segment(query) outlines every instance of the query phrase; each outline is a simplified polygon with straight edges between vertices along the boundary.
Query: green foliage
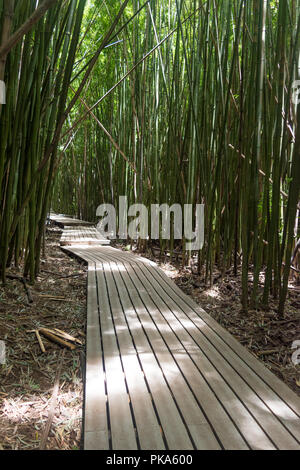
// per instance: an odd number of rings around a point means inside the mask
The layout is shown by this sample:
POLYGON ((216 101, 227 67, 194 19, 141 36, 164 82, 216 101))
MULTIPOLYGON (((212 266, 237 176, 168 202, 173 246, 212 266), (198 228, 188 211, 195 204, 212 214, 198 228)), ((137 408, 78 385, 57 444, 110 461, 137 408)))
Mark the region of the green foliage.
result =
MULTIPOLYGON (((199 262, 206 265, 207 280, 211 279, 214 263, 225 271, 234 261, 236 271, 239 259, 243 259, 243 308, 248 309, 248 273, 250 264, 254 265, 255 275, 251 299, 252 306, 256 305, 259 274, 267 263, 268 269, 264 300, 267 304, 271 286, 275 295, 281 287, 281 265, 284 258, 285 246, 282 230, 290 215, 285 206, 290 186, 293 144, 289 127, 296 129, 290 99, 291 78, 297 78, 296 59, 299 55, 299 39, 295 29, 299 22, 299 2, 292 0, 255 0, 251 2, 232 0, 199 2, 191 0, 160 0, 149 2, 114 40, 115 44, 105 50, 97 64, 83 99, 88 106, 93 106, 149 51, 173 30, 173 34, 93 109, 95 115, 117 143, 124 155, 109 140, 93 116, 87 112, 82 102, 73 110, 69 124, 76 135, 64 155, 55 184, 53 207, 58 210, 94 220, 96 207, 103 202, 112 202, 117 205, 118 196, 126 194, 130 202, 183 204, 189 202, 206 204, 206 247, 199 255, 199 262), (86 117, 77 128, 78 115, 86 117)), ((103 5, 94 23, 95 6, 92 1, 84 21, 88 30, 84 43, 83 64, 115 11, 116 3, 110 1, 109 10, 103 5)), ((142 3, 133 0, 123 19, 124 23, 141 7, 142 3)), ((161 242, 161 250, 174 250, 175 240, 161 242)), ((65 133, 65 140, 72 134, 65 133)))
MULTIPOLYGON (((0 270, 4 282, 6 266, 14 259, 16 266, 23 258, 25 262, 25 276, 28 272, 33 281, 39 268, 41 242, 44 231, 45 218, 49 204, 49 190, 51 186, 56 155, 56 148, 50 147, 58 127, 67 102, 69 85, 79 36, 85 0, 72 0, 68 2, 57 2, 12 51, 4 64, 5 73, 4 78, 7 85, 7 105, 1 107, 0 124, 0 189, 0 270)), ((25 22, 37 6, 37 2, 33 0, 26 2, 10 2, 5 5, 14 7, 12 24, 9 30, 16 30, 25 22)), ((11 16, 3 9, 0 19, 0 25, 6 29, 11 16)))
MULTIPOLYGON (((0 120, 0 265, 4 280, 6 264, 25 258, 25 273, 30 272, 32 280, 39 270, 39 257, 46 213, 50 206, 55 210, 94 220, 96 207, 103 202, 118 203, 118 195, 127 195, 130 203, 204 203, 206 207, 205 249, 198 254, 199 268, 205 267, 207 281, 212 281, 212 270, 216 263, 223 272, 233 263, 236 271, 242 259, 243 308, 256 307, 260 271, 265 268, 264 305, 268 304, 270 291, 281 298, 281 311, 286 296, 287 274, 282 275, 283 261, 288 271, 291 246, 291 227, 295 227, 299 189, 295 183, 297 152, 294 142, 300 128, 296 126, 296 110, 291 101, 291 85, 298 77, 300 0, 207 0, 151 0, 145 3, 135 0, 130 1, 100 55, 99 48, 120 9, 120 0, 103 1, 89 0, 85 9, 83 0, 70 0, 57 3, 6 59, 5 78, 9 86, 6 106, 2 108, 0 120), (254 269, 254 278, 249 299, 248 273, 251 265, 254 269), (81 89, 80 100, 75 92, 81 89)), ((16 1, 13 29, 21 25, 35 8, 37 1, 16 1)), ((192 254, 185 252, 185 242, 176 247, 176 240, 162 241, 160 250, 182 250, 184 263, 188 263, 192 254)), ((0 1, 0 33, 8 18, 0 1)))

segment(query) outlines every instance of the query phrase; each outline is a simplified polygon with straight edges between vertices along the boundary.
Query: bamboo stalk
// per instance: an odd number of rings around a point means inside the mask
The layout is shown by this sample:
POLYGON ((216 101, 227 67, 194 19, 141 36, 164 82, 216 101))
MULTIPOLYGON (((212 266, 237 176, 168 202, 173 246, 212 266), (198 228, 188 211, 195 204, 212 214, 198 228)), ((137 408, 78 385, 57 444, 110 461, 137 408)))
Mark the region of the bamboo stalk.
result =
POLYGON ((73 344, 61 338, 61 333, 59 336, 50 330, 45 328, 40 328, 39 331, 40 335, 41 334, 52 341, 58 344, 71 350, 77 349, 75 348, 77 347, 73 344))

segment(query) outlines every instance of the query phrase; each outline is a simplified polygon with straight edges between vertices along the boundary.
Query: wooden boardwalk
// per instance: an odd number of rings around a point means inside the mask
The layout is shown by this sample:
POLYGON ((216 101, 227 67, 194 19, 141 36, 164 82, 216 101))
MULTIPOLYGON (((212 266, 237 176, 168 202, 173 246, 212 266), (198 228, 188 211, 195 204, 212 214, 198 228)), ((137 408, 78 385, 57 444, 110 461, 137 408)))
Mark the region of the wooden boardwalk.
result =
POLYGON ((76 226, 74 227, 83 226, 93 226, 92 222, 83 221, 72 217, 50 213, 49 218, 48 216, 49 220, 50 220, 54 222, 58 225, 64 227, 69 227, 76 226))
POLYGON ((99 233, 95 227, 89 227, 81 226, 75 227, 65 227, 59 244, 64 245, 92 245, 99 246, 99 244, 104 245, 110 244, 109 240, 103 238, 99 233))
POLYGON ((63 249, 88 262, 87 347, 84 432, 84 449, 136 450, 141 449, 160 450, 275 449, 300 450, 300 400, 293 392, 171 281, 154 263, 108 246, 74 244, 63 249))
POLYGON ((49 220, 56 223, 59 226, 64 228, 60 243, 63 246, 70 246, 74 244, 77 245, 97 245, 95 246, 110 244, 109 240, 103 238, 92 223, 68 217, 61 215, 57 215, 52 213, 49 217, 49 220))

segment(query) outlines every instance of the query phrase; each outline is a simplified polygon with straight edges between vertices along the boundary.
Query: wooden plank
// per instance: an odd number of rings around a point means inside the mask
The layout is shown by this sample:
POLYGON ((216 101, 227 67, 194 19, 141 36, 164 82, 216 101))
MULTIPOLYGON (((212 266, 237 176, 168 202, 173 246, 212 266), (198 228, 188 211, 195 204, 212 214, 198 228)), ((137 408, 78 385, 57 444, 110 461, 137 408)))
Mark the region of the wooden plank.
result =
POLYGON ((112 319, 107 290, 103 290, 103 273, 98 264, 96 264, 98 291, 100 302, 99 306, 104 356, 107 388, 112 445, 112 449, 123 450, 137 450, 137 444, 134 426, 130 407, 129 398, 126 388, 122 366, 119 354, 120 353, 116 339, 112 319))
POLYGON ((70 228, 68 227, 64 229, 60 242, 61 246, 68 246, 68 245, 72 246, 77 244, 82 245, 94 246, 109 245, 110 241, 106 239, 102 238, 95 228, 89 228, 77 226, 76 228, 70 228))
MULTIPOLYGON (((184 350, 184 355, 178 353, 176 349, 173 354, 195 394, 201 399, 203 386, 199 385, 198 375, 201 374, 204 378, 209 376, 208 384, 211 389, 241 432, 250 446, 256 449, 262 448, 269 449, 275 448, 240 400, 238 396, 233 393, 231 389, 208 359, 205 357, 204 353, 199 351, 199 345, 192 338, 177 319, 178 312, 175 307, 176 317, 170 308, 172 304, 172 298, 167 298, 167 304, 158 295, 151 294, 152 300, 147 293, 148 289, 143 278, 143 285, 140 278, 137 288, 144 298, 144 302, 148 308, 152 306, 154 316, 156 307, 162 313, 170 326, 176 334, 184 350), (186 359, 189 354, 192 361, 186 359), (147 290, 145 295, 142 286, 147 290), (155 298, 155 305, 152 299, 155 298), (201 390, 201 395, 198 391, 201 390)), ((165 336, 166 341, 172 351, 172 344, 170 344, 168 337, 165 336)), ((207 408, 208 399, 203 399, 204 404, 207 408)), ((217 411, 212 406, 212 413, 217 411)), ((164 336, 163 330, 158 326, 164 336)), ((219 421, 216 416, 215 421, 219 421)))
MULTIPOLYGON (((210 343, 206 341, 202 351, 209 351, 209 360, 213 357, 215 361, 214 366, 215 369, 210 370, 210 376, 213 377, 213 373, 219 367, 223 375, 225 370, 225 377, 227 382, 232 386, 236 393, 242 395, 241 401, 246 404, 248 409, 253 413, 253 415, 264 428, 266 428, 269 434, 277 445, 282 448, 294 449, 299 447, 298 443, 291 436, 277 421, 275 417, 266 406, 243 381, 240 376, 228 367, 228 363, 220 355, 217 357, 213 348, 210 347, 210 343)), ((218 394, 220 401, 224 404, 228 403, 229 410, 231 408, 230 404, 232 400, 226 399, 225 391, 228 396, 228 387, 224 389, 222 394, 222 387, 220 387, 220 377, 215 380, 215 384, 211 383, 214 389, 214 392, 218 394)), ((252 443, 253 447, 270 444, 270 441, 260 437, 261 432, 257 432, 259 427, 256 424, 256 435, 252 436, 247 432, 247 438, 252 443)), ((156 285, 160 291, 160 295, 165 296, 165 302, 164 304, 165 312, 169 312, 165 305, 172 305, 178 315, 180 311, 171 298, 167 296, 165 289, 161 289, 161 285, 156 285)), ((195 330, 197 343, 204 338, 200 330, 195 329, 195 325, 188 320, 185 330, 193 332, 192 336, 195 337, 195 330)), ((295 428, 293 432, 297 431, 297 421, 294 416, 292 424, 295 428)), ((151 284, 150 288, 145 289, 153 293, 153 285, 151 284)), ((182 337, 183 328, 177 328, 182 337)), ((187 317, 183 314, 181 321, 187 320, 187 317)), ((187 347, 189 346, 187 337, 185 334, 185 340, 187 347)), ((139 293, 144 291, 139 285, 139 293)), ((235 422, 244 422, 242 419, 238 421, 235 417, 235 422)), ((253 427, 249 427, 248 431, 253 431, 253 427)), ((144 269, 140 264, 139 269, 144 269)), ((147 282, 146 277, 143 282, 147 282)), ((148 306, 150 302, 146 300, 148 306)), ((291 425, 290 421, 287 423, 291 425)))
POLYGON ((215 332, 218 337, 222 338, 237 355, 252 368, 255 369, 256 373, 289 405, 300 418, 300 399, 285 383, 281 381, 259 361, 226 330, 222 327, 198 305, 178 288, 174 282, 164 276, 162 277, 162 271, 156 267, 156 272, 159 277, 159 282, 164 281, 164 282, 172 292, 172 294, 182 299, 195 312, 197 316, 201 318, 204 324, 206 324, 215 332))
MULTIPOLYGON (((278 398, 274 392, 265 384, 255 372, 247 367, 240 357, 233 354, 231 350, 226 348, 210 328, 204 328, 203 322, 199 324, 199 318, 192 312, 190 307, 186 305, 179 295, 172 307, 180 311, 181 306, 188 317, 195 320, 187 326, 190 332, 195 336, 196 331, 198 340, 205 337, 210 341, 205 341, 205 348, 210 350, 211 355, 218 351, 222 353, 217 356, 216 364, 223 364, 221 368, 225 368, 222 359, 222 355, 238 373, 234 375, 231 381, 239 391, 242 383, 239 379, 241 376, 245 381, 260 398, 262 400, 257 404, 259 412, 265 411, 266 404, 285 427, 290 430, 291 434, 299 440, 300 436, 300 430, 299 419, 291 409, 283 402, 278 402, 278 398), (216 350, 216 343, 218 343, 218 347, 216 350), (194 327, 198 324, 198 328, 194 327), (214 347, 210 347, 212 343, 214 347)), ((291 448, 299 448, 299 443, 292 439, 290 434, 284 431, 281 427, 276 425, 272 414, 269 418, 270 428, 273 432, 273 440, 280 446, 291 446, 291 448)), ((167 296, 166 302, 174 302, 168 294, 168 289, 162 286, 162 276, 157 280, 156 287, 162 296, 167 296)), ((266 426, 266 419, 264 414, 260 421, 266 426)), ((249 388, 248 392, 243 395, 249 398, 249 388)), ((147 275, 150 270, 147 267, 147 275)), ((141 270, 146 268, 141 266, 141 270)))
MULTIPOLYGON (((193 448, 185 429, 173 399, 168 389, 161 370, 156 361, 152 351, 147 342, 147 338, 139 325, 139 321, 135 314, 135 309, 132 309, 132 304, 130 300, 125 307, 126 317, 129 324, 130 330, 133 336, 142 366, 144 371, 153 397, 157 407, 161 423, 170 449, 179 449, 184 448, 189 449, 193 448), (143 346, 140 348, 140 343, 143 346)), ((106 269, 109 263, 105 263, 106 269)))
MULTIPOLYGON (((258 375, 260 375, 263 380, 267 381, 271 388, 273 387, 277 394, 281 396, 284 401, 290 406, 299 417, 300 415, 300 401, 296 394, 291 390, 271 372, 248 351, 227 331, 223 328, 213 319, 198 305, 178 288, 175 283, 166 276, 164 274, 156 265, 152 264, 154 267, 159 277, 158 282, 167 283, 171 294, 169 295, 174 296, 174 294, 186 303, 196 315, 196 317, 202 318, 204 326, 206 324, 210 326, 213 331, 221 338, 226 338, 226 340, 232 349, 237 352, 238 356, 248 364, 253 367, 258 375)), ((127 260, 129 258, 125 258, 121 253, 119 259, 127 260)), ((139 263, 135 259, 130 262, 139 263)))
MULTIPOLYGON (((151 396, 147 389, 143 371, 139 362, 136 350, 132 341, 124 316, 124 312, 119 299, 118 294, 111 271, 108 267, 104 272, 105 279, 101 275, 102 284, 107 283, 111 309, 121 354, 126 380, 128 386, 134 413, 137 429, 139 441, 142 449, 147 450, 164 450, 165 446, 162 438, 161 429, 151 400, 151 396)), ((105 285, 103 285, 98 288, 104 296, 105 293, 105 285)))
MULTIPOLYGON (((116 265, 113 269, 113 276, 118 279, 117 283, 120 297, 133 340, 149 386, 168 444, 170 449, 193 449, 192 445, 177 409, 172 396, 165 380, 164 374, 167 368, 172 369, 167 355, 164 360, 159 362, 155 356, 158 354, 156 349, 154 354, 137 315, 136 306, 133 306, 128 294, 125 286, 117 272, 116 265)), ((205 425, 206 421, 203 416, 198 413, 198 418, 192 415, 194 419, 193 424, 201 424, 205 425)), ((182 389, 181 384, 177 384, 178 388, 176 392, 182 401, 184 400, 184 392, 187 392, 187 388, 182 389)), ((191 407, 195 413, 193 406, 193 398, 190 393, 186 402, 185 408, 191 407)), ((214 440, 215 448, 218 448, 218 443, 214 440)))
MULTIPOLYGON (((243 448, 266 449, 277 447, 281 449, 300 449, 299 398, 271 373, 253 356, 188 297, 152 263, 108 246, 103 247, 84 247, 69 250, 89 262, 99 260, 104 263, 103 290, 100 304, 105 304, 105 291, 108 298, 107 316, 111 318, 101 325, 103 334, 110 332, 116 343, 107 357, 115 357, 119 353, 119 379, 124 369, 129 392, 132 397, 132 410, 139 417, 136 422, 140 434, 143 410, 141 405, 143 396, 147 396, 159 416, 169 447, 177 449, 174 439, 170 441, 171 432, 174 427, 174 418, 169 414, 172 401, 180 423, 185 425, 197 448, 220 448, 219 444, 212 430, 212 426, 225 449, 243 448), (138 385, 134 385, 134 371, 139 371, 138 385), (226 441, 224 419, 229 421, 226 441), (234 433, 238 428, 240 432, 238 442, 234 433), (143 371, 145 375, 145 382, 141 381, 143 371), (114 313, 112 322, 110 307, 114 313), (221 411, 214 406, 216 401, 221 411)), ((93 228, 81 231, 81 239, 93 239, 93 228)), ((86 431, 92 446, 97 432, 86 431)), ((149 430, 150 435, 156 435, 157 428, 149 430)), ((189 449, 181 441, 179 449, 189 449)), ((119 442, 115 448, 122 449, 119 442)), ((141 442, 148 440, 144 436, 141 442)), ((100 285, 99 271, 97 277, 100 285)), ((129 420, 132 426, 132 416, 129 420)))
MULTIPOLYGON (((137 290, 141 292, 141 286, 136 287, 133 283, 133 276, 131 272, 129 277, 127 273, 123 269, 120 273, 127 286, 130 296, 134 298, 134 305, 137 313, 151 343, 153 349, 168 382, 176 399, 180 409, 188 426, 195 426, 207 423, 205 418, 189 387, 183 378, 182 373, 161 337, 160 333, 166 325, 158 318, 155 324, 147 312, 149 308, 149 303, 145 306, 141 301, 137 294, 137 290)), ((234 447, 247 449, 247 446, 218 402, 207 386, 203 378, 199 378, 195 387, 194 387, 204 408, 208 407, 213 420, 223 439, 220 438, 225 448, 234 447)), ((184 362, 184 368, 189 368, 191 364, 190 358, 186 355, 181 346, 178 342, 174 342, 171 348, 177 351, 181 350, 182 361, 184 362)), ((214 446, 219 446, 211 429, 210 429, 211 438, 213 442, 214 446)), ((195 440, 199 441, 199 435, 195 435, 195 440)), ((155 315, 155 309, 150 312, 155 315)), ((200 448, 201 448, 201 442, 197 442, 200 448)), ((121 298, 123 299, 124 293, 122 292, 121 298)), ((121 284, 118 279, 118 286, 121 284)), ((206 433, 210 430, 206 429, 206 433)))
MULTIPOLYGON (((105 442, 106 438, 106 433, 102 432, 94 431, 86 431, 84 437, 84 450, 92 450, 90 451, 99 450, 105 450, 107 449, 101 447, 101 442, 105 442)), ((96 409, 94 413, 97 413, 96 409)))
POLYGON ((104 367, 102 357, 98 308, 96 284, 95 265, 89 265, 88 278, 87 316, 86 376, 85 387, 85 421, 84 430, 85 434, 84 441, 84 448, 87 450, 109 450, 109 445, 108 424, 106 410, 106 399, 104 367))
MULTIPOLYGON (((155 333, 159 332, 158 334, 159 340, 152 334, 152 344, 158 358, 163 362, 163 357, 167 348, 170 352, 169 354, 171 359, 165 372, 166 376, 172 384, 174 389, 174 394, 178 393, 179 404, 181 411, 186 406, 186 402, 191 403, 195 402, 195 407, 187 412, 186 419, 190 424, 194 424, 193 420, 200 414, 202 421, 204 417, 190 390, 191 388, 205 412, 208 418, 223 444, 224 448, 231 448, 244 449, 248 448, 243 439, 218 401, 208 386, 203 377, 195 367, 182 344, 179 342, 159 311, 158 306, 154 304, 147 293, 145 286, 141 284, 136 276, 133 272, 129 272, 132 283, 131 287, 129 291, 132 296, 139 294, 140 298, 135 297, 135 305, 139 304, 141 310, 147 310, 151 316, 153 322, 155 322, 155 333), (192 381, 187 383, 182 379, 182 375, 192 377, 192 381), (176 381, 181 380, 182 389, 180 390, 176 381), (189 399, 184 395, 189 388, 189 399), (177 364, 174 360, 177 358, 177 364), (180 364, 180 368, 176 365, 180 364), (161 340, 164 339, 165 343, 161 340)), ((180 329, 180 324, 176 324, 174 330, 180 329)), ((126 274, 121 272, 122 277, 126 274)), ((127 271, 128 274, 128 265, 126 265, 127 271)), ((164 315, 166 314, 166 310, 164 310, 164 315)), ((194 349, 198 349, 196 345, 194 349)))
POLYGON ((237 355, 245 361, 249 361, 257 371, 261 373, 262 377, 264 378, 263 372, 267 372, 268 380, 270 377, 270 385, 275 388, 280 388, 275 391, 279 394, 283 395, 283 399, 287 401, 287 404, 290 400, 289 406, 294 409, 295 413, 300 417, 300 400, 294 392, 288 388, 286 384, 280 380, 271 372, 252 354, 243 346, 227 331, 223 328, 213 319, 198 305, 187 296, 171 281, 158 269, 155 269, 159 276, 156 276, 157 281, 160 285, 162 280, 169 285, 168 290, 173 297, 176 296, 188 306, 192 311, 196 313, 195 318, 201 318, 203 323, 209 325, 212 331, 216 331, 216 336, 221 337, 226 336, 226 341, 228 338, 228 343, 233 350, 237 349, 237 355), (286 390, 288 392, 286 396, 285 395, 286 390), (282 391, 280 387, 280 386, 282 386, 282 391))
MULTIPOLYGON (((295 416, 288 407, 283 410, 284 404, 280 404, 281 410, 285 413, 284 418, 281 418, 282 423, 289 428, 294 436, 297 436, 297 433, 299 433, 299 427, 295 416)), ((258 388, 259 386, 260 395, 264 392, 269 392, 269 388, 262 382, 258 378, 255 374, 249 374, 249 371, 246 375, 244 370, 244 374, 245 375, 241 374, 242 377, 246 377, 251 386, 258 388)), ((284 444, 284 436, 289 433, 280 432, 275 440, 280 445, 288 445, 288 441, 284 444)), ((190 324, 188 327, 193 334, 198 331, 198 339, 204 332, 203 328, 201 329, 195 329, 195 324, 190 324)), ((273 411, 280 417, 280 411, 278 406, 274 405, 271 401, 271 399, 264 394, 262 398, 264 402, 268 397, 269 401, 273 407, 273 411)), ((297 445, 290 435, 286 437, 293 449, 297 445)), ((161 288, 161 283, 157 283, 157 288, 161 290, 161 296, 167 295, 166 290, 161 288)), ((215 366, 219 364, 222 369, 224 369, 224 365, 222 365, 222 357, 219 356, 218 361, 216 361, 215 366)), ((233 383, 238 387, 235 387, 239 390, 238 382, 239 376, 235 376, 233 379, 233 383)), ((274 429, 275 433, 280 431, 280 427, 276 426, 276 421, 274 429)), ((259 402, 259 410, 266 406, 260 402, 259 402)), ((234 359, 231 355, 230 360, 231 364, 234 363, 234 359)), ((270 426, 274 418, 269 417, 270 426)), ((206 341, 206 350, 209 346, 209 343, 206 341)), ((170 299, 168 296, 166 301, 170 303, 170 299)), ((178 311, 178 302, 175 307, 178 311)), ((260 421, 265 423, 265 418, 260 421)), ((214 351, 214 347, 211 351, 212 355, 214 351)), ((271 396, 274 400, 273 394, 271 391, 271 396)), ((248 397, 248 393, 245 393, 245 396, 248 397)), ((214 336, 210 338, 214 341, 214 336)), ((240 359, 237 363, 240 364, 240 359)), ((226 365, 226 361, 224 364, 226 365)))

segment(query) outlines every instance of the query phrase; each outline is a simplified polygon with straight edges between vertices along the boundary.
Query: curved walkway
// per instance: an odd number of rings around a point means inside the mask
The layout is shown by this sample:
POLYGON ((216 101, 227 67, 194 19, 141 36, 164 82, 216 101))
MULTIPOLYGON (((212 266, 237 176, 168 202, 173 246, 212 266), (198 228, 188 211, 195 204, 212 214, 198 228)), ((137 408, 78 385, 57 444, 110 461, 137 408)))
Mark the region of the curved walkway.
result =
MULTIPOLYGON (((84 244, 85 228, 81 227, 81 239, 62 249, 86 261, 88 265, 87 337, 87 360, 84 432, 84 449, 112 450, 163 449, 177 450, 246 449, 300 449, 300 399, 283 383, 192 300, 186 295, 152 262, 107 246, 84 244)), ((85 237, 91 237, 88 229, 85 237)))

